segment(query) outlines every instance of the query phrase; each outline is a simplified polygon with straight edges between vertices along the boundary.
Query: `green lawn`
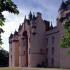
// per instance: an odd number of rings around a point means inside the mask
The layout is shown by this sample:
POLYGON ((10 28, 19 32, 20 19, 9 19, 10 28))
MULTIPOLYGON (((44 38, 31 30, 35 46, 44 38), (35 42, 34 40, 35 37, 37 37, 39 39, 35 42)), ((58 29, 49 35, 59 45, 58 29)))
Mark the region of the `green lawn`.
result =
POLYGON ((70 69, 66 69, 56 68, 27 68, 21 67, 13 68, 4 67, 0 68, 0 70, 70 70, 70 69))

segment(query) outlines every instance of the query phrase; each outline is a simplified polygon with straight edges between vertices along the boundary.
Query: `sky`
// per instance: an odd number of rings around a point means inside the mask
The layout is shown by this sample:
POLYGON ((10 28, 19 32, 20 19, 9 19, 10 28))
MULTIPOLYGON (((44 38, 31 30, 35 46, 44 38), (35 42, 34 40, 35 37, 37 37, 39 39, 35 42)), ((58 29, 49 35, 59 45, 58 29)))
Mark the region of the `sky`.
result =
POLYGON ((6 11, 3 12, 4 17, 6 18, 5 25, 3 27, 4 31, 5 31, 2 35, 2 40, 4 44, 2 46, 5 50, 9 51, 9 42, 8 44, 9 40, 8 39, 11 33, 14 33, 15 30, 18 30, 19 25, 23 23, 24 21, 25 14, 28 19, 28 15, 31 10, 32 14, 34 12, 36 14, 38 12, 42 13, 42 16, 44 20, 47 20, 51 22, 51 20, 54 27, 56 24, 56 19, 58 16, 58 10, 62 2, 62 0, 12 0, 17 6, 20 13, 18 14, 20 15, 15 15, 10 13, 6 11))

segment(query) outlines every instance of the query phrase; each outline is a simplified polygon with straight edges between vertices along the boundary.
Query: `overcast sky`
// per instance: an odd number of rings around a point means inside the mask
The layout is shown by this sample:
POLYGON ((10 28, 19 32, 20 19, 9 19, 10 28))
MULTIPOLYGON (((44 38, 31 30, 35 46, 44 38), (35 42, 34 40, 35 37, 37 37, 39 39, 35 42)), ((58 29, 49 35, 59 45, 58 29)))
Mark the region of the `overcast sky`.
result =
POLYGON ((58 15, 58 10, 61 4, 62 0, 12 0, 17 6, 20 13, 18 14, 20 15, 16 15, 6 12, 7 11, 3 12, 3 13, 6 19, 5 26, 3 26, 4 31, 6 31, 2 34, 2 38, 4 43, 2 46, 4 49, 9 50, 9 46, 8 39, 11 33, 14 33, 15 30, 18 30, 19 25, 22 24, 23 20, 24 21, 25 14, 27 18, 29 13, 31 10, 33 14, 33 11, 36 15, 37 12, 41 12, 42 14, 43 19, 47 20, 52 21, 54 26, 56 25, 56 19, 58 15))

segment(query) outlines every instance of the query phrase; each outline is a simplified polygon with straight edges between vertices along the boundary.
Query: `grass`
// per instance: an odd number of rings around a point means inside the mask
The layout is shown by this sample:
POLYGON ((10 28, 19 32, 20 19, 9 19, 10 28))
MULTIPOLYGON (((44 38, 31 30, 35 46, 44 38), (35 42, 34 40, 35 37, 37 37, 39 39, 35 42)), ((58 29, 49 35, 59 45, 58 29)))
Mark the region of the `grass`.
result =
POLYGON ((19 67, 1 67, 0 70, 70 70, 70 69, 66 69, 58 68, 31 68, 19 67))

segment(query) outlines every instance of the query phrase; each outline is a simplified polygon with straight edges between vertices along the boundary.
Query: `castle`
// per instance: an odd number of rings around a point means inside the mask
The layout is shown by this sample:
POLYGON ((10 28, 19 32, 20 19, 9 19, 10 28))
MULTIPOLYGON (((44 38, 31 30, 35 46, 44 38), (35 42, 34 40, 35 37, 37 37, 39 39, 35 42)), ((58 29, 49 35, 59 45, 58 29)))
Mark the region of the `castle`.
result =
POLYGON ((67 53, 70 49, 68 48, 59 48, 59 46, 61 42, 61 38, 64 34, 63 24, 66 23, 64 22, 70 18, 70 0, 68 0, 64 2, 65 1, 63 1, 58 11, 58 18, 56 19, 57 23, 57 25, 58 26, 54 27, 51 25, 50 27, 50 22, 46 20, 44 20, 42 19, 42 15, 39 11, 36 16, 30 12, 29 15, 29 19, 28 19, 25 17, 23 24, 19 26, 18 33, 16 30, 13 35, 12 33, 9 38, 9 66, 12 67, 12 66, 17 67, 36 67, 42 65, 48 67, 55 67, 66 68, 70 68, 70 55, 67 53))

